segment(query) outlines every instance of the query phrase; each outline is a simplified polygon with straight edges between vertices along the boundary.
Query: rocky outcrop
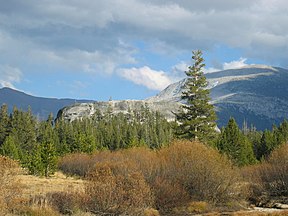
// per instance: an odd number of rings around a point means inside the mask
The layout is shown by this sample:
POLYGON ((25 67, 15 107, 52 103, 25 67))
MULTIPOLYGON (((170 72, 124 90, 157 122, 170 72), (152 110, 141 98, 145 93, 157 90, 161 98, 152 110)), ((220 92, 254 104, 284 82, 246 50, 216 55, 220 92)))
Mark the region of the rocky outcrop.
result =
POLYGON ((64 108, 59 111, 57 118, 64 118, 65 120, 72 121, 76 119, 88 118, 93 116, 98 109, 103 113, 107 112, 108 109, 111 109, 113 113, 120 113, 118 112, 126 113, 130 110, 140 110, 147 106, 151 111, 158 111, 162 113, 168 120, 174 120, 174 115, 171 111, 176 111, 179 107, 179 103, 163 101, 157 101, 151 102, 153 101, 137 100, 124 100, 120 101, 99 102, 89 103, 81 103, 72 105, 64 108))

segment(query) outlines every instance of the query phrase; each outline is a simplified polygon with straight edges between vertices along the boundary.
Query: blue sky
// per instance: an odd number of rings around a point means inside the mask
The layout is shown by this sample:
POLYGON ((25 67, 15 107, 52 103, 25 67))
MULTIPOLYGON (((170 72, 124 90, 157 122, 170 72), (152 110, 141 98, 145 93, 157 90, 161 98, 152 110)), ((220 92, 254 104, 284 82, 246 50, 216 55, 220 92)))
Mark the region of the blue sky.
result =
POLYGON ((191 50, 202 49, 206 65, 206 72, 240 67, 251 64, 263 64, 288 68, 288 15, 287 11, 288 2, 284 0, 243 0, 239 1, 223 0, 89 0, 8 0, 0 0, 0 87, 10 87, 37 96, 60 98, 80 98, 106 101, 110 98, 117 100, 124 99, 143 99, 154 95, 171 83, 179 80, 185 76, 184 71, 191 62, 191 50))

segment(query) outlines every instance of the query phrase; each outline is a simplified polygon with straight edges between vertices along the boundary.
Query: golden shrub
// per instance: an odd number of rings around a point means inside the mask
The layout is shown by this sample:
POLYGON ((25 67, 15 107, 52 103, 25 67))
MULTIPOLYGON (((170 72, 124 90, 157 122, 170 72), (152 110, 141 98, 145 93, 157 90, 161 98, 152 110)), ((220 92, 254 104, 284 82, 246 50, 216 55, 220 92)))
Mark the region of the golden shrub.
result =
POLYGON ((120 163, 118 167, 116 163, 99 163, 95 168, 88 173, 87 178, 89 182, 87 183, 85 191, 90 196, 90 201, 89 210, 94 213, 112 213, 116 214, 125 213, 129 213, 137 211, 142 211, 148 207, 153 206, 154 199, 151 191, 142 174, 138 172, 123 174, 124 172, 120 168, 127 167, 120 163))
POLYGON ((255 175, 258 174, 259 187, 267 192, 272 196, 288 196, 288 144, 284 144, 272 152, 272 153, 268 160, 257 167, 255 174, 255 175))
POLYGON ((168 179, 172 182, 181 184, 193 200, 203 201, 204 200, 210 202, 219 204, 228 202, 230 200, 239 198, 239 196, 243 190, 238 183, 240 179, 238 172, 233 168, 231 163, 228 159, 221 155, 215 150, 200 143, 187 141, 177 141, 167 148, 162 150, 159 152, 164 162, 164 169, 165 171, 164 178, 168 179))
POLYGON ((21 170, 17 162, 7 157, 1 156, 0 157, 0 192, 1 190, 0 197, 0 213, 3 214, 6 212, 12 211, 15 207, 19 205, 21 192, 21 188, 18 182, 16 182, 15 177, 21 170))

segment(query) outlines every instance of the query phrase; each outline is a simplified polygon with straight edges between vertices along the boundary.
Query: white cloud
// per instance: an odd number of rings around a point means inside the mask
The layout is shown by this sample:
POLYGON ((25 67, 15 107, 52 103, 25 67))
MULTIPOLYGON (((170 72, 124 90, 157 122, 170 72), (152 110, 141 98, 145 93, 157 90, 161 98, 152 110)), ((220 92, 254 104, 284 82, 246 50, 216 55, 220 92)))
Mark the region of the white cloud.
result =
MULTIPOLYGON (((36 65, 40 68, 48 68, 47 65, 59 74, 63 71, 76 73, 111 74, 128 64, 136 67, 139 60, 143 64, 149 65, 146 49, 143 53, 141 46, 137 46, 138 41, 146 43, 150 53, 161 55, 164 60, 166 55, 171 59, 193 49, 213 50, 214 44, 219 44, 236 49, 241 48, 245 57, 267 60, 268 64, 278 63, 282 66, 287 66, 288 44, 288 14, 286 9, 288 5, 287 0, 243 0, 239 1, 223 0, 212 1, 208 0, 183 0, 179 1, 171 0, 99 0, 95 1, 87 0, 47 0, 43 1, 29 0, 24 1, 10 0, 1 2, 0 15, 0 65, 8 64, 13 68, 18 67, 26 73, 36 65)), ((182 62, 165 75, 164 71, 155 71, 147 67, 130 69, 126 69, 125 78, 139 84, 147 86, 151 89, 159 89, 168 83, 178 79, 184 75, 186 64, 182 62), (161 83, 156 83, 152 80, 157 80, 161 83)), ((246 65, 244 58, 239 60, 224 63, 223 68, 207 68, 204 72, 213 72, 223 69, 239 68, 246 65)), ((12 86, 15 81, 4 79, 1 73, 1 85, 12 86)), ((39 69, 40 73, 45 73, 39 69)))
POLYGON ((11 88, 16 89, 14 85, 14 83, 17 83, 21 81, 22 73, 18 68, 16 68, 6 65, 0 65, 0 86, 3 87, 7 87, 11 88))
POLYGON ((135 84, 144 86, 152 90, 162 90, 172 83, 172 81, 166 76, 165 72, 161 71, 156 71, 146 66, 139 68, 121 69, 118 71, 119 75, 130 81, 134 82, 135 84))
POLYGON ((247 66, 247 64, 245 63, 247 59, 245 58, 241 58, 237 61, 232 61, 227 63, 226 61, 223 65, 223 69, 225 70, 232 69, 236 69, 241 68, 247 66))
POLYGON ((208 67, 210 68, 204 68, 204 73, 211 73, 216 72, 221 70, 222 69, 218 69, 213 67, 208 67))
POLYGON ((182 77, 185 77, 185 71, 187 71, 189 66, 186 62, 182 61, 177 64, 173 66, 171 72, 169 74, 170 79, 174 81, 172 82, 176 82, 184 78, 182 77))

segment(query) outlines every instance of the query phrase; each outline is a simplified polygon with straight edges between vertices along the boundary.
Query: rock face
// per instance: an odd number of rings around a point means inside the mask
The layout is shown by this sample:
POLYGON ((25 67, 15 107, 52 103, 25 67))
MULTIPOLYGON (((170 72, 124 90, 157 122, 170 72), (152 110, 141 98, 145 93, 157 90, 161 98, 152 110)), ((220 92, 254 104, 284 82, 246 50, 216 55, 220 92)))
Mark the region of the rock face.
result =
MULTIPOLYGON (((218 126, 221 127, 227 124, 228 120, 232 115, 236 120, 240 127, 245 120, 249 125, 253 124, 257 129, 262 130, 267 128, 270 129, 273 124, 279 124, 284 118, 288 118, 288 70, 281 68, 258 65, 245 67, 239 69, 227 70, 206 74, 210 89, 212 102, 215 106, 218 117, 218 126)), ((66 107, 59 112, 59 116, 63 116, 66 119, 71 121, 75 119, 93 115, 96 109, 103 111, 107 109, 110 105, 115 112, 127 112, 128 109, 135 110, 139 109, 146 104, 152 110, 159 110, 167 119, 171 120, 175 117, 172 112, 177 110, 180 104, 181 93, 185 83, 185 79, 180 81, 172 84, 155 96, 142 101, 129 100, 121 101, 99 102, 84 104, 78 104, 66 107)))
POLYGON ((95 114, 96 110, 100 110, 104 114, 110 107, 114 113, 120 113, 118 112, 126 113, 130 110, 141 110, 142 108, 147 106, 150 110, 154 111, 158 111, 162 113, 168 120, 174 120, 174 115, 172 112, 173 110, 177 110, 180 104, 172 101, 169 102, 165 101, 159 101, 151 102, 144 100, 124 100, 120 101, 99 102, 89 103, 82 103, 76 104, 66 107, 65 107, 58 112, 57 118, 64 118, 65 120, 72 121, 76 119, 86 118, 87 117, 91 117, 95 114))

